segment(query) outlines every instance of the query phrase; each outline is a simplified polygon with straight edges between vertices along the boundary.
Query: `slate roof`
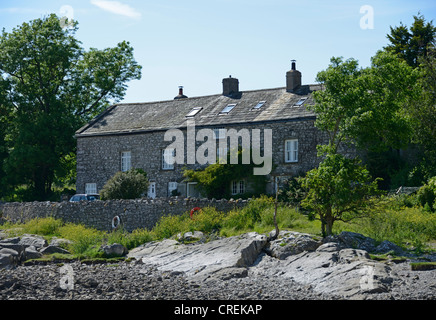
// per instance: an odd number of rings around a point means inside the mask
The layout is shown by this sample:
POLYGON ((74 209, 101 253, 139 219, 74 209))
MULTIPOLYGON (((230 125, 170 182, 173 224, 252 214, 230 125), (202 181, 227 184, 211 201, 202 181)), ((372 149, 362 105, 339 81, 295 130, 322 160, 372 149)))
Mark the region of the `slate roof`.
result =
POLYGON ((194 108, 199 107, 203 109, 193 117, 196 127, 223 127, 236 124, 283 121, 291 121, 315 118, 315 114, 306 110, 305 105, 313 104, 311 92, 321 89, 319 85, 305 85, 293 93, 287 92, 285 88, 278 88, 238 92, 237 96, 229 97, 221 94, 164 101, 144 103, 130 103, 113 105, 89 123, 76 132, 76 137, 103 135, 126 134, 165 130, 173 128, 185 128, 188 119, 186 115, 194 108), (229 103, 237 105, 227 114, 219 114, 229 103), (302 106, 294 106, 303 97, 308 97, 302 106), (261 100, 266 102, 260 109, 253 109, 261 100))

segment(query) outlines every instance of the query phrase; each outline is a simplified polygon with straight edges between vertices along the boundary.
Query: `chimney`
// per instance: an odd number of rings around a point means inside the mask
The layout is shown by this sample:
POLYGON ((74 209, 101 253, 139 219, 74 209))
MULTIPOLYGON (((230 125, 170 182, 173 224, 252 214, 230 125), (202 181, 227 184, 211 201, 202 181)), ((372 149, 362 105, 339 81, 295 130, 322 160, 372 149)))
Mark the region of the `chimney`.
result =
POLYGON ((174 98, 174 100, 188 98, 188 97, 183 94, 183 86, 179 86, 179 95, 174 98))
POLYGON ((239 82, 237 78, 232 78, 231 74, 228 78, 223 79, 222 84, 223 82, 223 95, 226 96, 232 96, 237 94, 238 92, 239 94, 239 82))
POLYGON ((301 72, 299 72, 296 68, 296 60, 292 60, 291 63, 291 70, 286 73, 286 88, 287 92, 293 92, 298 89, 301 85, 301 72))

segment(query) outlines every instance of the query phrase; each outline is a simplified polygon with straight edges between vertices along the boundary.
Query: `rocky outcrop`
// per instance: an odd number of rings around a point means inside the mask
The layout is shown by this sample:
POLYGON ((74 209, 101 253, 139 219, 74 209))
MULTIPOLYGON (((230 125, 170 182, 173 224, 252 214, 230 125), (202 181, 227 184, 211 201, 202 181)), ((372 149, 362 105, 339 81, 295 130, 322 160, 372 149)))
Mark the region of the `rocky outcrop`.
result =
POLYGON ((228 276, 231 268, 231 273, 241 277, 245 272, 242 270, 235 270, 247 268, 255 262, 267 242, 266 236, 255 233, 249 233, 240 236, 236 236, 208 242, 203 244, 192 244, 186 245, 174 240, 166 240, 159 242, 149 243, 130 251, 128 257, 142 260, 144 264, 156 266, 160 271, 182 272, 194 278, 199 281, 205 281, 214 277, 219 277, 223 275, 228 276))
POLYGON ((28 260, 41 258, 44 255, 58 253, 69 254, 68 251, 60 247, 60 243, 65 243, 66 239, 59 242, 48 243, 43 237, 35 235, 30 235, 26 234, 20 237, 16 237, 8 238, 6 234, 3 233, 0 242, 0 269, 9 269, 14 268, 18 265, 28 260))
POLYGON ((128 256, 140 260, 147 265, 156 267, 161 271, 183 273, 195 281, 201 283, 219 279, 224 280, 249 276, 289 278, 298 283, 309 285, 316 291, 325 294, 332 294, 350 298, 372 293, 388 292, 395 279, 395 275, 387 264, 371 260, 367 250, 376 250, 377 246, 374 240, 355 233, 341 233, 339 236, 323 239, 302 233, 287 231, 282 231, 275 241, 268 242, 266 236, 255 233, 250 233, 200 244, 183 244, 175 240, 167 240, 147 244, 130 251, 128 256))

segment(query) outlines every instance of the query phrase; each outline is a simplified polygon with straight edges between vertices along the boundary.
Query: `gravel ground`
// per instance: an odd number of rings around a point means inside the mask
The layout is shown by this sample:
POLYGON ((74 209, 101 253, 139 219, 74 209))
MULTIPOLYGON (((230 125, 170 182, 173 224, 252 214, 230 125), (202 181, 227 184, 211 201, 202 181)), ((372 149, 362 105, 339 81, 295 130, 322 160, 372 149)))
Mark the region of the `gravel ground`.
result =
MULTIPOLYGON (((137 262, 112 264, 102 264, 88 265, 76 262, 66 265, 56 264, 29 266, 20 266, 12 270, 0 270, 0 300, 337 300, 342 298, 336 296, 320 294, 314 291, 310 285, 301 285, 290 279, 273 277, 249 271, 247 276, 243 278, 235 278, 223 281, 213 281, 200 286, 182 274, 161 272, 156 269, 137 262), (66 278, 65 266, 71 267, 73 280, 69 282, 61 281, 66 278), (66 288, 73 284, 74 288, 66 288)), ((408 263, 401 263, 390 266, 398 274, 400 280, 395 282, 391 291, 386 293, 368 294, 357 298, 361 300, 365 299, 384 300, 436 300, 436 270, 428 271, 411 271, 408 263)))

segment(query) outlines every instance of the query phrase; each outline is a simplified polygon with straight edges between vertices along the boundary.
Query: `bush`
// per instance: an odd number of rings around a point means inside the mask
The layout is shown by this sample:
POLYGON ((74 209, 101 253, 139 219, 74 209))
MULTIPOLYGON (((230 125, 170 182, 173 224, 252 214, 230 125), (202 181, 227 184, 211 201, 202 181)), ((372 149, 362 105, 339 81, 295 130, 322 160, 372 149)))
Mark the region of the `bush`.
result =
POLYGON ((126 172, 119 172, 114 175, 106 184, 101 191, 101 197, 103 200, 118 199, 135 199, 141 197, 147 190, 149 184, 146 173, 142 170, 138 169, 133 169, 126 172))
POLYGON ((436 209, 435 203, 436 195, 436 176, 435 176, 428 181, 428 183, 419 189, 417 195, 418 200, 422 207, 428 211, 434 212, 436 209))

